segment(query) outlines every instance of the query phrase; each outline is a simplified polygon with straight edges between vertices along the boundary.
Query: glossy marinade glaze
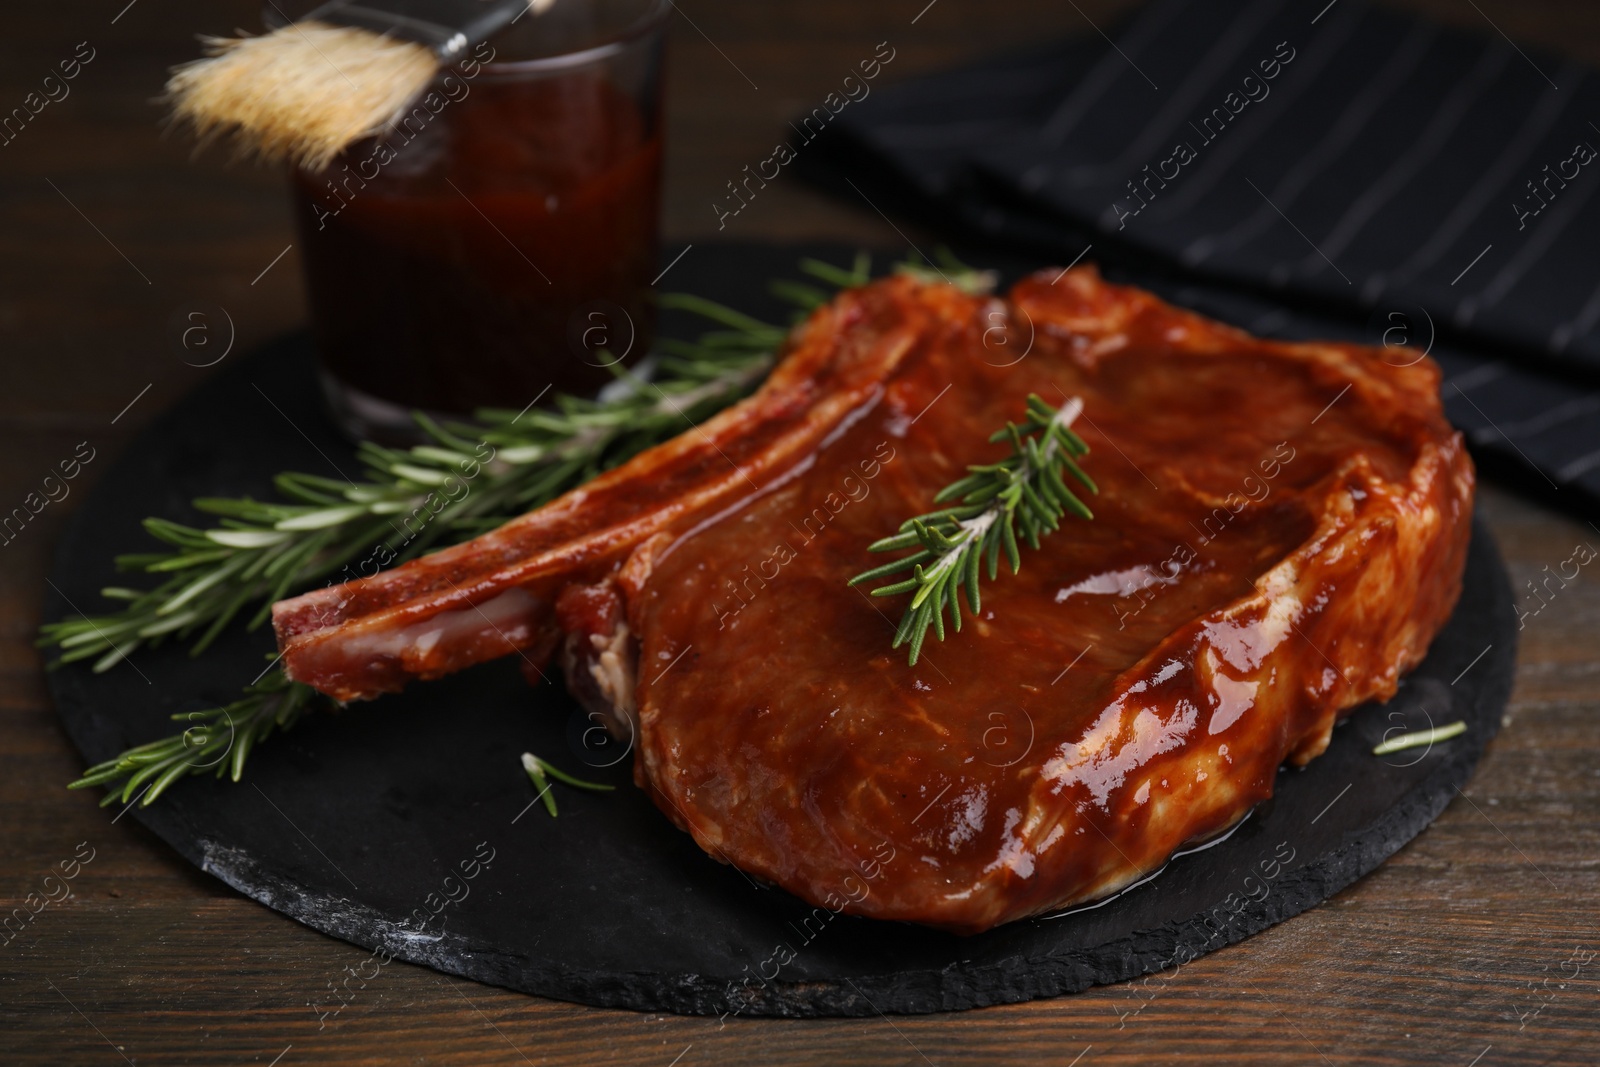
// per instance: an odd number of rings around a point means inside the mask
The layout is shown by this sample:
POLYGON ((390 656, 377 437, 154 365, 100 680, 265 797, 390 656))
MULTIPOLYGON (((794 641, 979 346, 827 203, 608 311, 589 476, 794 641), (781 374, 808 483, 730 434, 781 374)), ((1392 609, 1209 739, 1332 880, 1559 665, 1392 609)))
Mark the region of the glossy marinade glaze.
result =
POLYGON ((1319 754, 1340 711, 1392 694, 1400 674, 1420 660, 1458 596, 1473 494, 1472 465, 1441 414, 1432 362, 1391 367, 1371 348, 1262 342, 1081 270, 1025 279, 1002 301, 898 277, 842 294, 799 328, 768 384, 749 400, 575 492, 486 536, 367 580, 278 604, 273 617, 290 674, 344 700, 368 697, 510 652, 547 656, 566 629, 568 687, 637 735, 636 779, 708 852, 826 908, 970 931, 1111 893, 1157 867, 1182 844, 1222 831, 1270 793, 1278 765, 1319 754), (889 644, 905 598, 871 599, 845 581, 879 560, 864 551, 971 465, 1004 455, 987 434, 1020 415, 1029 391, 1055 404, 1081 397, 1088 469, 1102 487, 1092 522, 1073 520, 984 589, 983 613, 912 667, 889 644))
POLYGON ((1390 367, 1374 349, 1261 342, 1078 270, 1052 285, 1040 274, 958 324, 924 336, 865 414, 831 439, 800 476, 671 541, 657 537, 622 572, 630 629, 640 643, 638 780, 708 852, 827 908, 969 932, 1108 894, 1157 868, 1183 844, 1223 831, 1270 794, 1279 764, 1319 755, 1341 710, 1394 693, 1399 676, 1419 661, 1458 597, 1474 489, 1471 462, 1441 414, 1433 364, 1390 367), (1081 396, 1088 469, 1101 486, 1092 523, 1072 520, 984 590, 982 615, 942 644, 930 640, 917 667, 888 646, 905 597, 874 601, 844 583, 873 561, 864 547, 932 504, 932 495, 971 464, 1001 459, 1005 446, 984 443, 1032 391, 1055 403, 1081 396), (1005 319, 1007 347, 984 333, 1005 319), (1032 350, 1013 363, 1030 331, 1032 350))

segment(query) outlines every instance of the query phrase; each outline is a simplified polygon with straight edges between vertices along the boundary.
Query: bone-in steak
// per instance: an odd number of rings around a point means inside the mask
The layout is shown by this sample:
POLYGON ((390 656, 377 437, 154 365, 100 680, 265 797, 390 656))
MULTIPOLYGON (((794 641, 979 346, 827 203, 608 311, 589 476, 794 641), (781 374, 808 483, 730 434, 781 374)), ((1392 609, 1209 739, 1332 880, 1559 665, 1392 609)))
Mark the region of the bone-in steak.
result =
POLYGON ((636 780, 711 854, 827 908, 969 932, 1110 893, 1158 867, 1182 845, 1223 831, 1270 794, 1278 765, 1319 755, 1340 712, 1393 693, 1400 675, 1418 663, 1458 596, 1473 493, 1472 464, 1441 414, 1432 362, 1392 367, 1370 348, 1259 341, 1082 270, 1025 279, 1003 302, 898 277, 844 294, 802 326, 772 380, 751 400, 503 530, 370 580, 284 602, 274 614, 290 675, 344 698, 367 696, 514 649, 536 657, 564 631, 569 687, 637 737, 636 780), (1088 468, 1101 487, 1092 521, 1071 520, 984 589, 982 614, 942 644, 931 639, 914 668, 889 644, 905 598, 871 599, 846 580, 878 561, 864 552, 971 465, 1005 455, 987 435, 1020 414, 1030 391, 1055 404, 1080 397, 1088 468))

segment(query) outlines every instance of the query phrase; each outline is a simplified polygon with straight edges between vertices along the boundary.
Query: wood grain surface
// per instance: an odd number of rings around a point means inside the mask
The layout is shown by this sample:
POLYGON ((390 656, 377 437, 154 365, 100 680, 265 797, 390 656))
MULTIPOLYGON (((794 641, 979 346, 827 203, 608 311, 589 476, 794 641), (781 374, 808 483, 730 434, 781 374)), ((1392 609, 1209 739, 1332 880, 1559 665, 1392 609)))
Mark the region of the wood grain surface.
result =
MULTIPOLYGON (((62 861, 91 853, 66 900, 49 906, 0 952, 0 1061, 9 1064, 679 1064, 1248 1064, 1576 1064, 1600 1062, 1600 578, 1589 568, 1526 622, 1508 722, 1467 789, 1427 832, 1374 873, 1318 909, 1172 973, 1050 1001, 952 1015, 813 1021, 707 1019, 597 1010, 517 995, 395 962, 324 1026, 308 1005, 366 952, 299 927, 192 868, 134 823, 61 786, 81 769, 50 708, 32 638, 59 527, 136 431, 206 374, 177 341, 186 310, 225 309, 242 352, 304 320, 294 241, 281 178, 163 132, 155 104, 165 68, 194 54, 193 34, 257 25, 257 5, 243 0, 77 0, 8 6, 0 39, 0 113, 12 108, 84 40, 95 50, 66 99, 50 104, 0 152, 0 510, 10 510, 84 440, 97 454, 72 487, 0 551, 0 905, 9 913, 62 861)), ((822 96, 881 40, 895 45, 894 79, 1054 35, 1096 33, 1122 4, 1012 0, 683 1, 672 25, 666 230, 669 242, 717 239, 712 200, 739 168, 764 157, 787 118, 822 96)), ((1600 62, 1600 7, 1583 0, 1432 0, 1414 5, 1440 18, 1600 62)), ((721 236, 895 242, 904 239, 870 207, 828 201, 789 179, 773 183, 721 236)), ((1600 531, 1491 486, 1482 497, 1518 588, 1600 531)))

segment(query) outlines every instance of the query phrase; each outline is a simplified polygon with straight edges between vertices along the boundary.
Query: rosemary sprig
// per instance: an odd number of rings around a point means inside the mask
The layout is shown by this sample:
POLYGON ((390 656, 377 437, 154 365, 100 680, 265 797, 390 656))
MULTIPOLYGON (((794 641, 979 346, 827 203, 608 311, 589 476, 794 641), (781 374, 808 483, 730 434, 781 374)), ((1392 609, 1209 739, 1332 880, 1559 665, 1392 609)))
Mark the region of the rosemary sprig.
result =
POLYGON ((146 530, 171 549, 118 557, 118 568, 164 578, 153 589, 107 588, 101 594, 124 604, 122 610, 98 616, 70 618, 41 627, 40 646, 59 649, 59 664, 93 658, 96 672, 108 669, 143 645, 193 638, 190 653, 198 656, 243 610, 253 611, 246 628, 257 628, 269 618, 273 601, 327 579, 348 581, 417 556, 438 543, 466 540, 550 500, 745 396, 765 375, 786 332, 693 296, 663 296, 662 305, 693 311, 728 327, 670 347, 656 361, 651 379, 627 371, 605 399, 557 398, 554 410, 482 411, 477 424, 441 424, 417 415, 430 442, 403 451, 365 443, 358 452, 367 480, 356 484, 305 473, 281 473, 274 482, 284 501, 218 498, 196 499, 194 507, 221 520, 205 529, 160 518, 146 519, 146 530))
POLYGON ((871 596, 913 595, 894 636, 893 649, 909 643, 909 663, 915 666, 930 626, 942 642, 945 636, 944 614, 948 608, 955 631, 961 628, 960 596, 964 590, 968 609, 975 616, 980 610, 980 563, 986 563, 989 581, 997 577, 1000 551, 1004 550, 1014 574, 1021 568, 1018 535, 1036 550, 1042 535, 1057 529, 1066 511, 1090 520, 1093 513, 1068 487, 1062 475, 1065 470, 1093 494, 1099 489, 1074 460, 1089 453, 1087 444, 1069 428, 1084 407, 1076 397, 1057 410, 1033 393, 1027 397, 1027 418, 1020 424, 1012 423, 989 437, 990 442, 1011 441, 1011 455, 998 463, 969 466, 967 475, 942 489, 935 497, 936 505, 960 498, 960 503, 908 519, 897 534, 869 545, 869 552, 897 551, 920 546, 915 553, 854 576, 848 584, 854 586, 911 570, 913 576, 873 590, 871 596))
POLYGON ((117 783, 101 801, 101 807, 142 797, 142 805, 149 805, 179 778, 215 769, 217 778, 228 772, 234 782, 239 781, 250 750, 276 730, 289 730, 308 708, 317 691, 290 681, 280 672, 274 672, 247 688, 243 698, 221 707, 172 715, 173 721, 193 723, 181 733, 125 751, 117 757, 90 768, 67 788, 74 789, 117 783))

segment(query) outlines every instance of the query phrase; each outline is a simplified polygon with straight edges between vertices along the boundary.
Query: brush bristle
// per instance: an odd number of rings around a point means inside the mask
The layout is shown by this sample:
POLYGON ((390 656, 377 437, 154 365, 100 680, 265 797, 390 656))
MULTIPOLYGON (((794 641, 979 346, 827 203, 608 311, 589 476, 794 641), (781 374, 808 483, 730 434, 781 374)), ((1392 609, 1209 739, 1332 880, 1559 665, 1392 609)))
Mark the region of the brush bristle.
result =
POLYGON ((233 132, 243 152, 272 161, 287 160, 310 170, 322 170, 346 145, 383 131, 434 78, 440 66, 433 52, 423 45, 380 36, 364 30, 306 21, 258 37, 206 38, 207 58, 175 68, 166 88, 176 118, 191 123, 203 142, 233 132))

